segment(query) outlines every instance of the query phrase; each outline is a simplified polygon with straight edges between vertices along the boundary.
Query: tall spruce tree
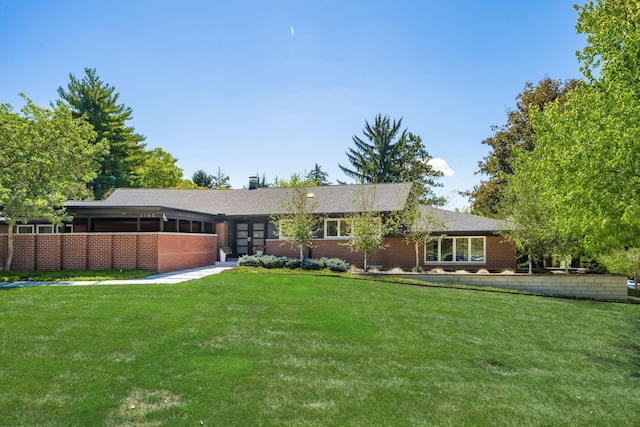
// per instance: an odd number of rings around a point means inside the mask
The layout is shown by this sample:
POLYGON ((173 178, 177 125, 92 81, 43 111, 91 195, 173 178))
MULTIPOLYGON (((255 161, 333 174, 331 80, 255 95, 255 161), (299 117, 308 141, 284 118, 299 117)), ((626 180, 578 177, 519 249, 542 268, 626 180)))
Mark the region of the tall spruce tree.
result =
POLYGON ((355 179, 357 183, 412 182, 420 187, 419 197, 422 202, 434 204, 442 204, 444 200, 435 196, 431 188, 442 185, 435 180, 442 176, 442 172, 436 170, 428 163, 432 158, 424 146, 420 137, 402 128, 402 119, 392 121, 389 117, 378 114, 375 118, 373 125, 366 122, 363 132, 366 140, 354 135, 352 138, 356 148, 350 148, 346 152, 351 168, 339 164, 340 169, 348 176, 355 179))
POLYGON ((62 86, 57 89, 62 102, 67 104, 75 117, 82 117, 92 125, 98 135, 94 141, 106 140, 109 145, 109 151, 101 161, 97 177, 87 185, 93 192, 96 199, 100 199, 111 188, 135 186, 135 178, 134 171, 143 165, 145 158, 145 151, 144 136, 135 132, 134 127, 125 125, 127 121, 132 119, 132 109, 118 102, 119 96, 114 87, 101 81, 94 68, 85 68, 85 76, 81 79, 77 79, 72 73, 66 91, 62 86))

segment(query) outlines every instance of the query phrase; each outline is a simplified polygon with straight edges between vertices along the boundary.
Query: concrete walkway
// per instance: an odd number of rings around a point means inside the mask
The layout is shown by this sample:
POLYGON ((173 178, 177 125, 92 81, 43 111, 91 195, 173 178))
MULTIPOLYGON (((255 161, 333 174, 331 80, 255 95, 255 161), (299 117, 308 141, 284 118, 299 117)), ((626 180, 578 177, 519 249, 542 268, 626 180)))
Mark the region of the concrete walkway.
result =
POLYGON ((178 271, 158 274, 138 279, 114 280, 92 281, 71 281, 49 282, 0 282, 0 289, 33 286, 49 285, 52 286, 75 286, 98 285, 119 285, 142 284, 175 284, 212 275, 237 266, 237 261, 220 263, 210 266, 178 271))

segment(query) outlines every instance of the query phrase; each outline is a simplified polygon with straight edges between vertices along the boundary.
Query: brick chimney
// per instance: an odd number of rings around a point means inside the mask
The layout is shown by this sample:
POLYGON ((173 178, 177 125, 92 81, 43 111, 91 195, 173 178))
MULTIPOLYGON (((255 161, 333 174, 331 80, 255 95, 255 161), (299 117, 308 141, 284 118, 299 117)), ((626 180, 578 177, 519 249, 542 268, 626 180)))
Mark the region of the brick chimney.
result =
POLYGON ((256 176, 249 176, 249 190, 256 190, 258 187, 258 177, 256 176))

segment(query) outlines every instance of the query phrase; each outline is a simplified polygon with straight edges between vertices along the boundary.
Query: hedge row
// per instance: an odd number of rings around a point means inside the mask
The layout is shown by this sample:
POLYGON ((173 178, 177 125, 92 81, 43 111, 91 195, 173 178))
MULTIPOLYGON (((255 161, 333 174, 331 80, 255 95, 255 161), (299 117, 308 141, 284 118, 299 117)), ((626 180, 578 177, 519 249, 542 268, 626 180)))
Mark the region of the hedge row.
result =
POLYGON ((299 259, 281 256, 266 255, 262 256, 244 255, 238 259, 238 266, 251 266, 269 268, 285 268, 294 269, 299 268, 307 270, 315 270, 328 269, 335 272, 344 272, 349 270, 349 264, 343 260, 336 258, 322 258, 318 259, 306 258, 302 261, 299 259))

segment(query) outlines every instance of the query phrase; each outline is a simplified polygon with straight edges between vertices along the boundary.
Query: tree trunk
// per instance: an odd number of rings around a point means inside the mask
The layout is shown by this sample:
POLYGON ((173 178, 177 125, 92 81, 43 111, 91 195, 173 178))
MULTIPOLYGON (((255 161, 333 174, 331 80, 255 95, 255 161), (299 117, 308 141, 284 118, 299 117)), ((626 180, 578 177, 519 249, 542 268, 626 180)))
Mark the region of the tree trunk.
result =
POLYGON ((367 271, 367 253, 365 250, 364 255, 364 263, 363 267, 365 272, 367 271))
POLYGON ((10 223, 8 229, 8 239, 7 256, 4 269, 8 271, 10 270, 13 256, 14 252, 14 236, 13 227, 10 223))
POLYGON ((532 274, 532 259, 531 250, 529 250, 528 253, 528 260, 529 270, 529 274, 532 274))
POLYGON ((420 267, 419 262, 419 245, 416 241, 414 244, 415 252, 415 259, 416 263, 415 268, 416 266, 416 271, 418 271, 420 267))
POLYGON ((563 256, 565 268, 565 274, 569 275, 569 270, 568 257, 565 255, 563 256))

